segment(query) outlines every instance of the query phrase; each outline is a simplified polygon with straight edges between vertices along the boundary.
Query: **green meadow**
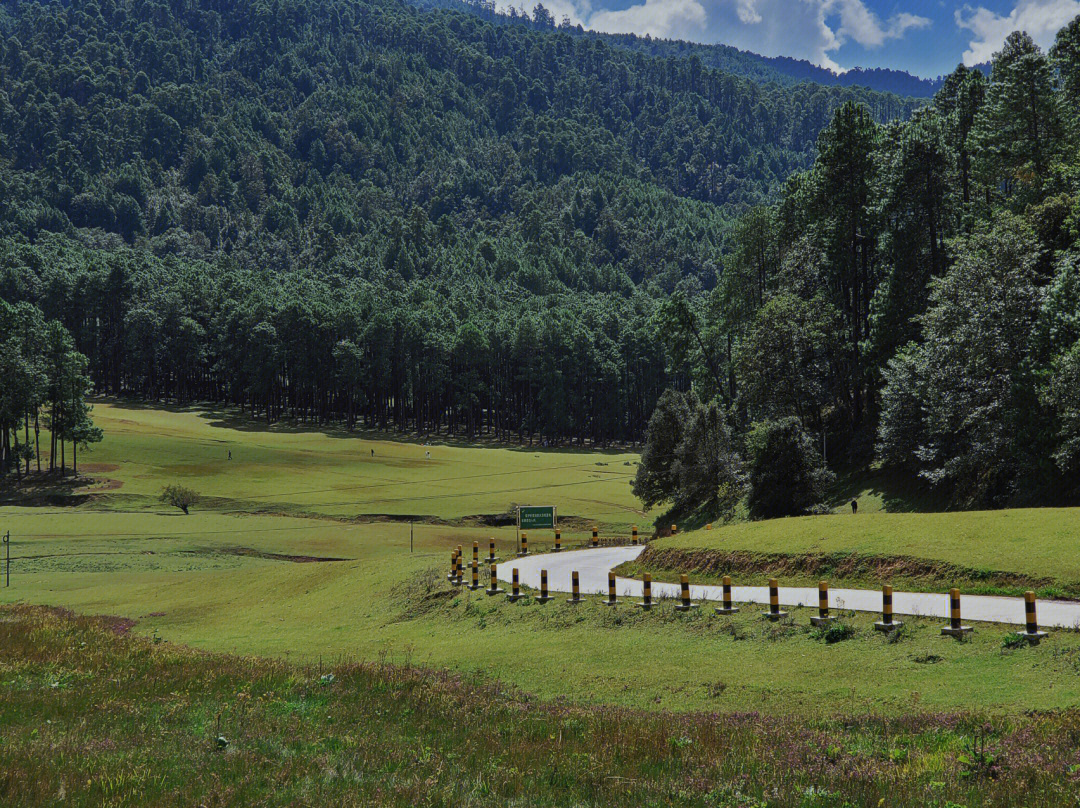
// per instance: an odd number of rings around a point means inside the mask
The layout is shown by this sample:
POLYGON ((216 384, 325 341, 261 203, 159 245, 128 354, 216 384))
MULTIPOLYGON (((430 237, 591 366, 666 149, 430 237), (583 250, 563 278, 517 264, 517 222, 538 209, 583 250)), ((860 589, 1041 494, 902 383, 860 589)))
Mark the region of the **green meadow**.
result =
MULTIPOLYGON (((676 614, 667 603, 647 616, 630 607, 515 604, 453 588, 444 578, 451 548, 495 538, 500 556, 514 552, 516 537, 505 517, 515 503, 555 503, 568 520, 566 544, 583 542, 594 520, 605 536, 625 535, 632 523, 646 524, 629 491, 632 454, 416 443, 298 429, 272 429, 197 409, 161 410, 100 403, 94 411, 109 438, 80 464, 89 481, 68 490, 23 490, 23 504, 0 507, 0 528, 13 534, 12 586, 0 591, 0 602, 50 605, 133 620, 133 633, 208 650, 299 661, 385 660, 476 673, 546 699, 668 710, 763 710, 772 714, 825 715, 840 709, 900 714, 913 708, 1019 710, 1072 706, 1080 697, 1080 634, 1059 631, 1039 649, 1009 648, 1007 627, 981 626, 968 643, 941 639, 935 621, 915 619, 893 643, 872 631, 870 615, 846 615, 851 635, 835 643, 808 628, 809 610, 795 610, 790 621, 774 627, 749 608, 735 618, 676 614), (187 516, 156 501, 162 485, 176 480, 198 489, 206 499, 187 516)), ((919 554, 959 563, 980 540, 985 564, 995 557, 1030 573, 1070 575, 1065 547, 1074 512, 1012 512, 985 514, 864 514, 745 525, 661 539, 653 546, 738 546, 785 553, 827 549, 919 554)), ((532 544, 542 551, 551 536, 532 534, 532 544)))
POLYGON ((822 577, 847 585, 875 587, 885 583, 921 591, 944 591, 953 585, 968 593, 1020 595, 1027 588, 1037 589, 1041 597, 1080 597, 1080 560, 1074 550, 1080 531, 1080 508, 1031 508, 993 511, 926 513, 852 512, 738 523, 662 537, 650 544, 646 555, 622 570, 627 575, 650 571, 661 580, 687 571, 695 582, 714 582, 726 573, 742 573, 758 584, 775 575, 784 584, 808 584, 822 577))

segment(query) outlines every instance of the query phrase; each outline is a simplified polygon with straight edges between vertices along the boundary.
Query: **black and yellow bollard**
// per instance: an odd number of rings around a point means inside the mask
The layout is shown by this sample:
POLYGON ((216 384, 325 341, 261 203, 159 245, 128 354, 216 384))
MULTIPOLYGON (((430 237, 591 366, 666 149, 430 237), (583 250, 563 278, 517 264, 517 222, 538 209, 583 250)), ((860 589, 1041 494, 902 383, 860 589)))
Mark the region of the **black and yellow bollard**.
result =
POLYGON ((1025 600, 1025 631, 1017 633, 1022 637, 1028 641, 1031 645, 1038 645, 1042 638, 1047 637, 1047 632, 1038 630, 1038 624, 1036 614, 1036 600, 1034 591, 1027 591, 1024 596, 1025 600))
POLYGON ((698 604, 691 602, 688 577, 685 573, 680 576, 680 602, 674 606, 676 611, 685 612, 698 608, 698 604))
POLYGON ((949 594, 950 621, 949 625, 942 627, 941 632, 942 635, 959 638, 972 631, 971 627, 962 625, 960 602, 960 591, 956 588, 951 588, 949 594))
POLYGON ((893 589, 891 585, 883 585, 882 590, 882 619, 874 624, 876 630, 887 633, 902 625, 902 622, 894 620, 893 615, 893 589))
POLYGON ((561 545, 561 530, 556 528, 555 533, 555 541, 553 549, 553 552, 560 552, 562 548, 561 545))
POLYGON ((523 596, 520 590, 519 577, 519 572, 517 568, 513 568, 512 573, 511 592, 507 595, 507 599, 511 602, 515 602, 523 597, 523 596))
POLYGON ((522 556, 526 556, 529 554, 528 545, 528 538, 526 532, 521 532, 521 545, 519 555, 522 556))
POLYGON ((567 603, 576 604, 581 603, 582 599, 580 594, 579 577, 578 571, 574 570, 571 575, 572 590, 571 597, 567 599, 567 603))
POLYGON ((633 545, 638 545, 638 529, 637 525, 632 525, 632 532, 631 541, 633 545))
POLYGON ((497 561, 495 544, 495 540, 493 538, 489 540, 489 556, 488 563, 493 564, 497 561))
POLYGON ((592 529, 591 546, 594 547, 598 547, 599 545, 598 528, 594 526, 592 529))
POLYGON ((643 574, 643 601, 637 604, 643 611, 647 611, 651 609, 652 603, 651 583, 652 583, 651 575, 647 572, 643 574))
POLYGON ((451 581, 452 585, 459 586, 463 584, 463 560, 460 546, 456 552, 455 563, 454 577, 451 581))
POLYGON ((810 621, 813 626, 820 627, 826 626, 834 622, 836 618, 830 615, 828 600, 828 584, 824 581, 820 581, 818 585, 819 615, 815 616, 811 616, 810 621))
POLYGON ((447 576, 447 580, 452 582, 456 578, 457 560, 457 551, 452 549, 451 553, 450 566, 450 570, 447 576))
POLYGON ((478 565, 479 561, 479 544, 478 540, 474 540, 473 545, 473 553, 472 551, 473 563, 474 565, 478 565))
POLYGON ((498 586, 497 571, 496 565, 494 563, 490 565, 490 586, 486 591, 486 595, 493 596, 505 591, 498 586))
POLYGON ((711 523, 707 523, 705 527, 705 528, 707 531, 711 531, 712 527, 712 525, 711 523))
POLYGON ((471 566, 471 582, 467 588, 474 591, 480 588, 478 575, 479 565, 478 559, 473 559, 471 566))
POLYGON ((768 612, 763 613, 764 617, 775 622, 787 616, 787 612, 780 610, 778 592, 778 581, 775 579, 770 579, 769 584, 769 592, 770 600, 768 612))
POLYGON ((722 606, 714 609, 715 613, 721 615, 728 615, 736 613, 739 611, 738 607, 734 607, 732 602, 731 577, 726 575, 722 578, 722 606))
POLYGON ((677 525, 672 523, 670 533, 671 536, 675 536, 677 533, 677 525))
POLYGON ((538 603, 543 604, 553 599, 549 594, 548 589, 548 574, 546 569, 542 569, 540 572, 540 593, 534 597, 538 603))
POLYGON ((616 590, 616 576, 614 572, 608 572, 608 598, 602 602, 604 605, 613 607, 618 605, 616 590))
POLYGON ((456 549, 457 553, 456 570, 456 578, 455 585, 462 585, 463 581, 463 567, 464 563, 463 558, 463 549, 461 545, 458 545, 456 549))

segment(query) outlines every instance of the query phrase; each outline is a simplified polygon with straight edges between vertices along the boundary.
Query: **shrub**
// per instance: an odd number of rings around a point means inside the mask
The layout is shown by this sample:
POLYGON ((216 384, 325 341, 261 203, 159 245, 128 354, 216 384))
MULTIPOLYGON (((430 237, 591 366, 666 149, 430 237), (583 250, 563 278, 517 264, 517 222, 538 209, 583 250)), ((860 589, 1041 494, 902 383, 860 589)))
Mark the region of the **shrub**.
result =
POLYGON ((185 514, 189 514, 189 508, 199 502, 201 498, 200 494, 192 489, 176 484, 172 484, 164 487, 160 499, 164 503, 171 506, 179 508, 185 514))

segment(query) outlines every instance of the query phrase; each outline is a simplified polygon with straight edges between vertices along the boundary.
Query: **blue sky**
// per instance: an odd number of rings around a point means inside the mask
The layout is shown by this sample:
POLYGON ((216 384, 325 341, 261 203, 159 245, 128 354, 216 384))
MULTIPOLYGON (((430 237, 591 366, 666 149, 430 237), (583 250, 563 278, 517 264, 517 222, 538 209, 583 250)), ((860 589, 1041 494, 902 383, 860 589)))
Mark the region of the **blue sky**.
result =
MULTIPOLYGON (((972 64, 989 60, 1011 30, 1027 30, 1043 48, 1050 46, 1058 29, 1080 13, 1080 0, 971 0, 967 2, 946 2, 939 0, 542 0, 559 21, 564 15, 590 29, 612 32, 630 32, 709 43, 723 43, 771 56, 784 55, 808 60, 816 64, 841 70, 857 66, 897 68, 930 78, 950 71, 961 61, 972 64)), ((499 5, 532 8, 537 0, 502 0, 499 5)))

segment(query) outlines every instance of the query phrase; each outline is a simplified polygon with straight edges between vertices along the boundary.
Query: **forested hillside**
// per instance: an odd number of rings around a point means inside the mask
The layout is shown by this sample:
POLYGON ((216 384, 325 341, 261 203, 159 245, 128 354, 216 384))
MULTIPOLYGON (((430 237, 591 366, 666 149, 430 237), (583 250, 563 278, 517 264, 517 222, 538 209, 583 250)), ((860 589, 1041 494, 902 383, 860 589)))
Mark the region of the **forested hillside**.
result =
POLYGON ((636 488, 647 502, 671 502, 688 511, 705 503, 730 509, 743 491, 743 461, 750 488, 750 511, 763 516, 813 510, 830 478, 821 454, 832 464, 878 459, 909 480, 921 480, 958 505, 998 505, 1008 502, 1076 504, 1080 496, 1080 28, 1080 17, 1062 30, 1048 55, 1023 32, 1012 33, 994 59, 991 78, 962 67, 948 77, 932 104, 907 121, 880 125, 863 106, 845 104, 822 133, 813 169, 790 178, 776 203, 751 209, 736 223, 718 287, 667 301, 669 350, 696 379, 694 395, 667 394, 655 416, 636 488))
POLYGON ((84 0, 43 5, 4 0, 0 64, 0 281, 8 364, 22 381, 0 408, 8 457, 18 446, 9 430, 65 395, 34 337, 16 323, 58 320, 88 361, 78 388, 156 399, 234 401, 264 419, 294 418, 547 439, 625 440, 640 437, 659 392, 671 382, 655 318, 656 303, 676 288, 712 289, 722 266, 726 228, 737 212, 764 199, 792 172, 811 165, 818 133, 844 101, 858 100, 878 122, 909 116, 915 104, 890 95, 815 86, 767 87, 702 66, 699 60, 658 59, 545 27, 495 25, 470 13, 420 10, 395 0, 279 0, 272 2, 84 0))
MULTIPOLYGON (((825 86, 861 87, 906 96, 924 98, 932 96, 941 86, 943 78, 925 79, 900 70, 884 68, 856 68, 840 73, 814 64, 806 60, 783 56, 767 57, 720 43, 712 44, 638 36, 634 34, 612 34, 585 30, 566 19, 557 22, 561 30, 596 39, 658 57, 683 59, 696 57, 705 65, 761 82, 772 82, 789 85, 799 82, 810 82, 825 86)), ((489 20, 511 24, 527 25, 536 28, 552 27, 557 21, 549 14, 540 17, 521 15, 512 5, 506 14, 499 13, 493 0, 411 0, 421 8, 466 9, 489 20)))

